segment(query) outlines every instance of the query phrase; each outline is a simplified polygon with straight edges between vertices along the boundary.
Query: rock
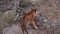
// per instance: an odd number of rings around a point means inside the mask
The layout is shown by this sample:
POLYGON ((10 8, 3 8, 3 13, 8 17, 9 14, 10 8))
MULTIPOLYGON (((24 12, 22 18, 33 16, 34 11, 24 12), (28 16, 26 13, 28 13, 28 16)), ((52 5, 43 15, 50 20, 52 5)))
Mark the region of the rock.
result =
POLYGON ((8 10, 12 9, 13 5, 14 7, 14 1, 16 0, 0 0, 0 12, 4 12, 8 10))
POLYGON ((14 24, 11 26, 7 27, 2 30, 3 34, 22 34, 22 31, 19 25, 18 24, 14 24))

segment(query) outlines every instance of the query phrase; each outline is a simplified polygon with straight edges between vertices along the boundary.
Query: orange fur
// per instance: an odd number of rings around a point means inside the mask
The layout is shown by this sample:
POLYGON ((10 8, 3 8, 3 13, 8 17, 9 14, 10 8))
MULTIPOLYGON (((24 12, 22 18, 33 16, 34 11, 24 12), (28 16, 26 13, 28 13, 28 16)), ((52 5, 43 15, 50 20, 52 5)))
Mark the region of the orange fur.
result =
POLYGON ((27 24, 30 24, 31 23, 36 30, 37 28, 37 27, 35 23, 34 18, 36 13, 36 9, 32 9, 30 10, 32 11, 27 14, 23 16, 23 20, 22 21, 21 26, 23 33, 24 34, 25 34, 24 31, 28 33, 27 34, 29 33, 27 32, 26 29, 27 24))

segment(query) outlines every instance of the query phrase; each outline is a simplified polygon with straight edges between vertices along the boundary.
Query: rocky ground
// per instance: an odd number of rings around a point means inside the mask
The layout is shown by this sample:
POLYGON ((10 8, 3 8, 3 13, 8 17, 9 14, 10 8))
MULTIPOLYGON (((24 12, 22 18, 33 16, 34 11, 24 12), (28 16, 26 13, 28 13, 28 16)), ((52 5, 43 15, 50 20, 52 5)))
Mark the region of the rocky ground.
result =
POLYGON ((5 2, 5 4, 4 3, 2 3, 2 0, 0 1, 0 4, 2 4, 2 5, 0 5, 0 7, 3 7, 3 8, 0 8, 0 11, 1 11, 0 14, 2 11, 1 9, 4 9, 3 11, 4 13, 3 13, 3 16, 2 15, 0 15, 0 34, 22 34, 23 32, 22 31, 19 23, 21 23, 21 21, 24 14, 28 13, 31 9, 32 6, 33 8, 37 8, 37 16, 35 16, 36 25, 38 26, 38 29, 37 30, 33 29, 31 26, 28 26, 27 30, 29 32, 29 34, 60 34, 60 0, 26 0, 26 2, 25 1, 23 1, 24 3, 22 3, 22 4, 19 1, 21 1, 21 0, 13 0, 13 1, 12 0, 10 1, 10 0, 4 1, 5 2), (18 16, 19 15, 19 17, 16 18, 15 16, 17 15, 18 16), (17 22, 13 22, 15 19, 17 22), (7 6, 7 8, 3 6, 7 6), (11 4, 8 6, 9 3, 11 4), (11 10, 8 10, 8 9, 11 9, 11 10), (6 13, 5 10, 7 10, 6 13), (8 2, 7 4, 6 2, 8 2), (11 5, 11 7, 9 7, 11 5), (13 8, 11 9, 11 7, 13 8), (15 1, 13 2, 13 1, 15 1), (16 11, 18 11, 16 12, 16 11), (11 18, 13 18, 11 19, 11 18), (20 4, 21 4, 21 5, 20 4), (14 5, 14 6, 13 6, 14 5), (13 6, 13 7, 12 7, 13 6), (6 8, 6 9, 5 9, 6 8))

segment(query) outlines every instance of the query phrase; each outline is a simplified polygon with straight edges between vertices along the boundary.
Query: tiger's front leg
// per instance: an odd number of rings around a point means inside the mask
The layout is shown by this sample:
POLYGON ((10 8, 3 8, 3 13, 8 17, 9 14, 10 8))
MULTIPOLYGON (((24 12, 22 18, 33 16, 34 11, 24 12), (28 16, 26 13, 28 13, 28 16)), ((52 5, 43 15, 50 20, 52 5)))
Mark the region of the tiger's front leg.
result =
POLYGON ((36 25, 34 20, 32 20, 31 23, 35 29, 39 29, 38 28, 36 25))

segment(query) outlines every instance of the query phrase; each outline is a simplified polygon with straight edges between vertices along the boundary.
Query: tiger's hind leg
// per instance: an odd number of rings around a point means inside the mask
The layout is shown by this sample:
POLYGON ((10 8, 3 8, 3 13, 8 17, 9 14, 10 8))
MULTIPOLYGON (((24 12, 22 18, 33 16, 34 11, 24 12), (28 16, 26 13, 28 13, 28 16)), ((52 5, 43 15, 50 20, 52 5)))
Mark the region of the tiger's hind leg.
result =
POLYGON ((28 34, 29 34, 26 29, 25 25, 23 25, 21 26, 23 33, 24 34, 25 34, 25 32, 28 34))

